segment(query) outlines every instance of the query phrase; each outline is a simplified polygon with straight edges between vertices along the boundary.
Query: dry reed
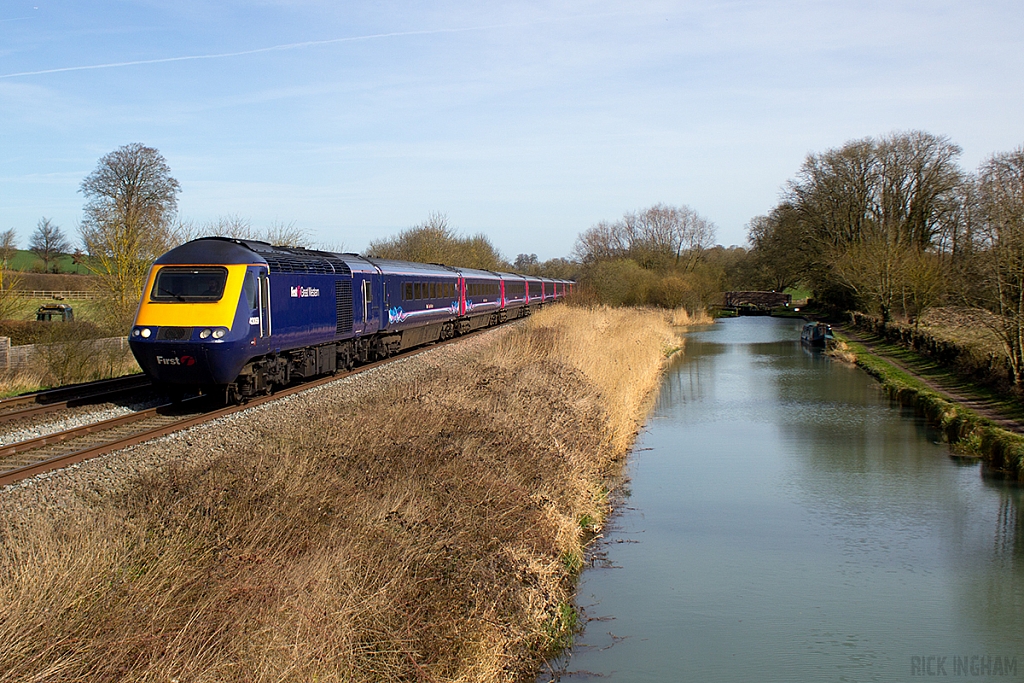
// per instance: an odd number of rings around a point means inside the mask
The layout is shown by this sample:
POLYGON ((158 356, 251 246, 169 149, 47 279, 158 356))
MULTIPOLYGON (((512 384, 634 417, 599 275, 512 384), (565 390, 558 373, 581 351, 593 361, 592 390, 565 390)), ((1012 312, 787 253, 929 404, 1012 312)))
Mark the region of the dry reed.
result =
POLYGON ((191 436, 182 442, 214 453, 204 459, 171 461, 163 469, 126 481, 103 496, 84 485, 61 510, 4 508, 0 522, 0 679, 7 681, 502 681, 531 679, 542 658, 571 638, 573 577, 580 570, 586 533, 604 513, 605 484, 645 416, 668 350, 680 346, 663 313, 563 306, 546 309, 474 352, 447 347, 429 356, 403 381, 355 396, 321 391, 238 421, 233 432, 191 436))
POLYGON ((669 323, 676 326, 703 325, 714 323, 714 318, 708 313, 706 309, 700 309, 695 312, 691 312, 684 308, 676 308, 669 312, 669 323))

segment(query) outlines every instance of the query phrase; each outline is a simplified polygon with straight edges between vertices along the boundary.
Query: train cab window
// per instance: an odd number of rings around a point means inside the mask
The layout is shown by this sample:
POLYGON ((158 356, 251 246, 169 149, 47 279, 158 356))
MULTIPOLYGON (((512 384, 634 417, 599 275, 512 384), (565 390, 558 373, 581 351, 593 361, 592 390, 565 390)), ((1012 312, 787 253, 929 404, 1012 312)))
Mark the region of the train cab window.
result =
POLYGON ((225 267, 179 267, 165 266, 158 271, 151 295, 151 300, 155 302, 182 302, 191 303, 214 302, 222 299, 228 273, 225 267))

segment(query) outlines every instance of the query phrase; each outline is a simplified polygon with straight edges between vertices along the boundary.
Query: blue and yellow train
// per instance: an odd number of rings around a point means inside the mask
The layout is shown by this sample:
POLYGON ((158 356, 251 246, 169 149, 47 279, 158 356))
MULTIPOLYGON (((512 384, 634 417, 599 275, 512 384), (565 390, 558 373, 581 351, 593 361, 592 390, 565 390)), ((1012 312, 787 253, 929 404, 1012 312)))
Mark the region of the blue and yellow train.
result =
POLYGON ((574 282, 513 274, 380 259, 272 245, 258 241, 211 237, 194 240, 165 253, 153 265, 128 341, 143 371, 157 384, 174 391, 197 390, 222 393, 228 401, 240 401, 284 385, 389 356, 403 350, 521 317, 572 292, 574 282))

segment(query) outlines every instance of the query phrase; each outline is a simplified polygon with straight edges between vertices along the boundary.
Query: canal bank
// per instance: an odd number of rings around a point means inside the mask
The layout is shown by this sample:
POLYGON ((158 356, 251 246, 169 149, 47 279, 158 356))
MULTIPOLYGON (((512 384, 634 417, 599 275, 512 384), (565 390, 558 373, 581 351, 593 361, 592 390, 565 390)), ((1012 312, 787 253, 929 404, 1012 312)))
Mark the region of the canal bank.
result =
POLYGON ((688 336, 686 348, 668 372, 653 413, 629 460, 627 492, 579 582, 578 597, 587 623, 575 649, 562 662, 562 680, 677 681, 902 681, 922 675, 915 667, 943 657, 952 676, 954 657, 967 662, 999 657, 1004 671, 1015 661, 1024 666, 1024 647, 1018 634, 1024 617, 1024 544, 1020 489, 1008 482, 980 477, 977 462, 956 458, 923 418, 890 402, 873 380, 855 367, 802 348, 798 341, 801 321, 737 317, 688 336))
POLYGON ((906 365, 879 351, 877 347, 855 331, 843 330, 850 344, 849 349, 854 355, 856 364, 877 380, 892 398, 924 415, 962 455, 981 457, 990 470, 1020 482, 1024 482, 1024 425, 1000 409, 996 403, 978 396, 948 388, 948 383, 941 383, 921 377, 906 365))

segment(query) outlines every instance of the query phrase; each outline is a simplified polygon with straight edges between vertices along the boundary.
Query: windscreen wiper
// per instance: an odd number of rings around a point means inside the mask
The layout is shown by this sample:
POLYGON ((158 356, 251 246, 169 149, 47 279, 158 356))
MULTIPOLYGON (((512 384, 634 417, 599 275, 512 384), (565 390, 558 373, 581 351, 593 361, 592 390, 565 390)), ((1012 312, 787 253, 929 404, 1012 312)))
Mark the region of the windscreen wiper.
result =
POLYGON ((182 302, 186 302, 184 297, 177 293, 162 287, 160 287, 159 292, 166 294, 182 302))

